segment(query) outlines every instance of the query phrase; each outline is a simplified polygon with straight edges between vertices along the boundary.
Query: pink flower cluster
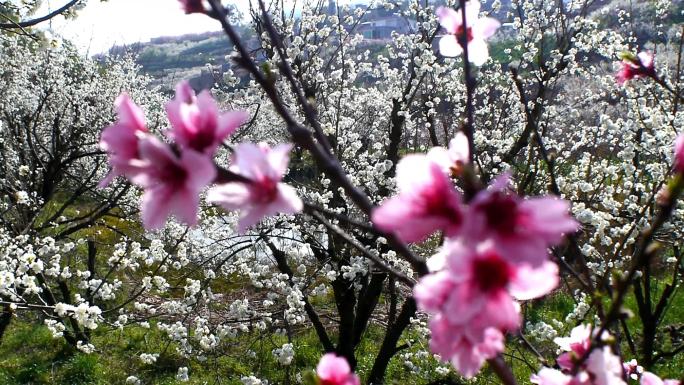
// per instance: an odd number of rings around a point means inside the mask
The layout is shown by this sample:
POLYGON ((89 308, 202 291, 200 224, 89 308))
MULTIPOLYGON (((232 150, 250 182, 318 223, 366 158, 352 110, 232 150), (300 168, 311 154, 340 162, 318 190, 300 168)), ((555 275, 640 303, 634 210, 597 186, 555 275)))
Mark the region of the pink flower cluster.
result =
POLYGON ((316 372, 320 385, 360 385, 360 380, 358 376, 354 374, 345 358, 339 357, 333 353, 328 353, 322 357, 317 366, 316 372))
POLYGON ((620 69, 616 75, 616 80, 619 85, 622 85, 626 82, 635 78, 650 77, 654 78, 657 76, 655 70, 654 61, 654 57, 652 53, 644 51, 635 56, 630 53, 622 54, 622 60, 620 69))
MULTIPOLYGON (((204 188, 217 179, 217 170, 213 160, 219 146, 247 120, 248 114, 242 111, 219 113, 218 106, 207 90, 196 96, 187 82, 180 82, 177 87, 175 99, 167 103, 166 110, 172 128, 165 133, 174 143, 168 144, 151 134, 146 127, 144 113, 126 94, 122 94, 115 103, 119 119, 115 124, 105 128, 101 136, 100 147, 108 154, 111 170, 101 184, 104 188, 114 177, 122 176, 144 189, 141 208, 143 224, 148 229, 156 229, 163 226, 171 214, 184 223, 194 225, 197 221, 200 194, 204 188)), ((223 181, 209 191, 209 200, 228 209, 244 210, 238 231, 243 231, 265 217, 279 213, 295 213, 301 211, 302 203, 292 188, 281 182, 289 163, 288 153, 291 147, 285 144, 272 149, 264 144, 241 143, 235 149, 231 169, 235 180, 223 181)))
MULTIPOLYGON (((591 345, 594 334, 590 325, 580 325, 573 329, 569 337, 554 339, 564 353, 558 357, 557 362, 560 369, 544 368, 531 378, 531 382, 540 385, 626 385, 624 378, 628 376, 635 380, 640 379, 640 385, 680 385, 679 381, 673 380, 663 380, 652 373, 646 372, 633 360, 623 363, 619 357, 611 350, 610 346, 592 347, 591 345)), ((602 337, 606 340, 608 336, 606 332, 602 337)))
POLYGON ((520 308, 517 300, 526 300, 539 297, 553 290, 558 285, 558 267, 548 258, 548 248, 559 243, 564 234, 576 231, 579 224, 569 216, 569 204, 565 201, 550 197, 524 199, 509 190, 510 179, 507 174, 499 177, 487 189, 480 192, 466 205, 450 177, 468 161, 468 141, 459 136, 451 142, 449 149, 435 148, 423 155, 410 155, 402 159, 397 166, 397 181, 399 195, 389 199, 373 212, 372 219, 374 224, 384 231, 394 232, 405 242, 420 241, 436 231, 442 231, 446 239, 439 253, 429 260, 428 264, 433 273, 424 276, 414 288, 414 296, 420 309, 430 314, 431 350, 450 362, 463 375, 469 377, 477 373, 485 361, 504 351, 504 332, 518 329, 521 321, 520 308))
POLYGON ((479 18, 480 4, 478 0, 469 0, 465 6, 466 25, 463 24, 463 10, 456 11, 446 7, 439 7, 436 11, 440 24, 447 33, 439 40, 439 49, 441 54, 448 57, 453 57, 461 55, 464 50, 460 40, 465 40, 467 43, 468 57, 469 61, 478 66, 484 64, 489 57, 488 47, 485 40, 494 35, 501 24, 495 19, 488 17, 479 18))

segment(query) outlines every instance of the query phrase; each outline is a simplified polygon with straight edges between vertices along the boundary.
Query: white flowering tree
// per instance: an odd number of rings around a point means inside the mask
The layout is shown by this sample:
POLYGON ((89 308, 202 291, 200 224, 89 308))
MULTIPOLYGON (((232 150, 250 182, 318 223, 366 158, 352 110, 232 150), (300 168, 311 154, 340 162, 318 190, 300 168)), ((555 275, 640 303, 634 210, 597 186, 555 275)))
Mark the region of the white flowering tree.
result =
MULTIPOLYGON (((87 342, 85 330, 94 328, 98 312, 92 308, 92 289, 103 289, 97 285, 88 288, 74 281, 75 275, 92 274, 102 261, 96 260, 100 239, 96 236, 83 238, 93 226, 115 232, 120 219, 136 211, 137 199, 128 186, 119 185, 104 192, 96 187, 107 169, 97 145, 100 133, 98 126, 112 122, 111 101, 123 88, 140 90, 136 97, 150 108, 151 115, 161 105, 162 95, 144 90, 147 80, 137 74, 137 69, 132 60, 102 64, 83 59, 69 46, 56 50, 44 50, 33 40, 7 35, 0 45, 3 59, 2 78, 0 149, 2 179, 0 189, 3 279, 1 293, 3 308, 1 333, 5 330, 16 310, 42 311, 54 307, 53 319, 74 330, 59 332, 75 345, 80 338, 87 342), (74 306, 81 306, 78 311, 89 308, 95 313, 88 315, 77 315, 76 320, 68 321, 74 306)), ((100 280, 105 289, 111 284, 100 280)))

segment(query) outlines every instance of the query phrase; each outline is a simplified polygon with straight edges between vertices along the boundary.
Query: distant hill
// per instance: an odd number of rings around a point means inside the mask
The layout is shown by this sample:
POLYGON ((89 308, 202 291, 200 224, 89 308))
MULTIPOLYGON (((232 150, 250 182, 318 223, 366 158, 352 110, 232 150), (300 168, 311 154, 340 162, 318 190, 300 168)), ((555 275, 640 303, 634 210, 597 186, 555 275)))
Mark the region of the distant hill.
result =
MULTIPOLYGON (((176 82, 182 79, 188 79, 195 90, 210 88, 217 82, 221 82, 221 74, 231 67, 226 58, 233 50, 233 46, 221 31, 198 34, 190 34, 179 36, 171 36, 152 38, 149 42, 113 47, 108 51, 108 55, 116 56, 131 54, 137 57, 137 61, 142 67, 143 72, 152 76, 155 83, 171 91, 176 82)), ((656 34, 652 27, 654 23, 651 2, 642 0, 632 4, 627 0, 595 0, 590 9, 605 28, 619 27, 616 9, 632 8, 638 25, 635 31, 640 45, 648 41, 657 41, 665 37, 656 34), (608 8, 609 12, 600 12, 600 8, 608 8)), ((398 23, 395 14, 396 10, 391 11, 380 8, 369 13, 355 32, 366 36, 365 48, 377 53, 382 52, 391 35, 388 31, 404 32, 404 24, 409 28, 413 27, 412 23, 398 23)), ((658 20, 666 26, 679 25, 684 21, 684 0, 672 0, 670 18, 658 20)), ((248 46, 256 50, 258 43, 253 31, 245 28, 238 31, 248 46)), ((493 42, 492 53, 495 57, 511 44, 507 36, 502 36, 499 42, 493 42)), ((512 5, 510 0, 501 0, 501 10, 494 16, 505 22, 512 5)), ((444 0, 430 1, 430 6, 435 7, 443 4, 444 0)), ((492 0, 482 0, 485 10, 491 5, 492 0)), ((333 6, 329 12, 335 12, 333 6)))
POLYGON ((206 69, 208 64, 215 68, 223 68, 227 66, 226 57, 232 52, 233 47, 222 31, 203 33, 169 37, 169 36, 153 38, 149 42, 113 47, 107 53, 111 56, 118 56, 126 54, 131 54, 137 57, 137 61, 142 67, 143 72, 152 76, 157 84, 170 88, 180 79, 192 79, 196 89, 206 88, 207 76, 212 76, 211 72, 206 69))

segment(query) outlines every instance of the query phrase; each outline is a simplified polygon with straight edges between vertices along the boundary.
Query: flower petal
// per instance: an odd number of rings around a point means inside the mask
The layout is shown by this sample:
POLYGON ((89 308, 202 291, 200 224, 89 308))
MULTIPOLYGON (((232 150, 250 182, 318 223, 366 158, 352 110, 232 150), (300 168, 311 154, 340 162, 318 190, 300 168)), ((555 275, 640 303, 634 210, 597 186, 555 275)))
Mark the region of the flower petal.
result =
POLYGON ((462 18, 461 13, 447 7, 439 7, 436 11, 437 16, 440 24, 449 34, 455 34, 458 29, 462 23, 462 18))
POLYGON ((440 39, 439 44, 439 50, 442 55, 448 57, 455 57, 461 55, 463 50, 460 44, 459 44, 455 35, 445 35, 440 39))
POLYGON ((509 289, 512 295, 519 300, 527 300, 540 297, 550 292, 558 286, 559 279, 558 272, 558 266, 551 261, 547 261, 537 268, 534 268, 528 264, 524 264, 517 268, 515 279, 511 283, 509 289))
POLYGON ((470 62, 477 66, 481 66, 486 62, 489 57, 488 47, 486 43, 483 39, 479 38, 475 38, 468 43, 468 57, 470 62))
POLYGON ((477 20, 477 22, 473 25, 472 30, 473 38, 478 39, 476 38, 486 39, 494 35, 501 24, 498 20, 489 17, 485 17, 477 20))

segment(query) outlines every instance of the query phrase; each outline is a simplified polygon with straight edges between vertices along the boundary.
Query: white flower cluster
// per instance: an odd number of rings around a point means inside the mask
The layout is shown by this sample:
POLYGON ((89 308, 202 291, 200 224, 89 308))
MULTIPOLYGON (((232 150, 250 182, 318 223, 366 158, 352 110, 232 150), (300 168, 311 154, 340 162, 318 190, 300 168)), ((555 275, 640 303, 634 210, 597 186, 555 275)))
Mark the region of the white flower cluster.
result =
POLYGON ((294 358, 294 348, 292 343, 287 343, 278 348, 273 350, 272 353, 281 365, 287 366, 291 364, 294 358))

